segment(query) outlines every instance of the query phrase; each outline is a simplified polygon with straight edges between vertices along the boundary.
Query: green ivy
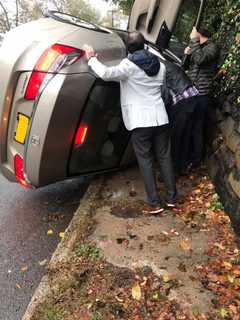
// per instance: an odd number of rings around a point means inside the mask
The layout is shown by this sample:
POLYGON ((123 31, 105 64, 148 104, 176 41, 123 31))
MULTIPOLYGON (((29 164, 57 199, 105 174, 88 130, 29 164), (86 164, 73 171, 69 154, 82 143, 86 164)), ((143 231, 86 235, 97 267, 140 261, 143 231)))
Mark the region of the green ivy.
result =
POLYGON ((234 96, 232 100, 234 105, 240 106, 240 98, 239 94, 240 86, 240 0, 208 0, 205 12, 204 23, 210 29, 214 32, 214 37, 221 47, 222 57, 221 66, 219 73, 218 80, 216 84, 216 93, 226 96, 230 94, 234 96))

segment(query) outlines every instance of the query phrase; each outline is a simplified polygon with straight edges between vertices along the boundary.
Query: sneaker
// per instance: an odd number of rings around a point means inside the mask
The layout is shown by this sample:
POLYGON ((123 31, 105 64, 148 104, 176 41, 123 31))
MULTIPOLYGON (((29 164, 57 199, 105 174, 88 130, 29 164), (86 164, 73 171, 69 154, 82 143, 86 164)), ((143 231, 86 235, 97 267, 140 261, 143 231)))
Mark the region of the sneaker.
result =
POLYGON ((155 214, 163 212, 165 210, 162 207, 158 206, 155 207, 148 204, 145 204, 142 210, 142 213, 147 214, 155 214))
POLYGON ((176 205, 176 201, 175 200, 171 200, 169 201, 165 199, 165 203, 166 207, 170 208, 174 208, 176 205))
POLYGON ((165 203, 168 208, 173 208, 177 205, 175 203, 171 202, 167 202, 165 203))

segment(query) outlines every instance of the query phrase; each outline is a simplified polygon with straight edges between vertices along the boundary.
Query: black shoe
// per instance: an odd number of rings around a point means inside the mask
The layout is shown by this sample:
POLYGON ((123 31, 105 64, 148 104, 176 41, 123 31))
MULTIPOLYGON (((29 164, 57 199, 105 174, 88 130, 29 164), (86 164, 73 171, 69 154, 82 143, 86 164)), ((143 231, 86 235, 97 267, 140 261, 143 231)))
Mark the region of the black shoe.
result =
POLYGON ((187 171, 190 172, 192 170, 199 168, 201 166, 201 162, 197 162, 195 163, 190 163, 187 168, 187 171))

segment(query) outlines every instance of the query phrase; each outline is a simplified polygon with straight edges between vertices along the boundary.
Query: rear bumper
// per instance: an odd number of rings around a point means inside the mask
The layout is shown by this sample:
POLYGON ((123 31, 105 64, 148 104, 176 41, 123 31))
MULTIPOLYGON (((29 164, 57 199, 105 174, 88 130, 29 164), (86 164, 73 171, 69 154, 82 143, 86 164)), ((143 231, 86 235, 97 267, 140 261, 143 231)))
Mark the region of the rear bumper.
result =
POLYGON ((24 83, 27 78, 27 72, 21 73, 15 72, 12 76, 6 88, 1 88, 2 90, 0 97, 0 161, 0 167, 1 171, 6 178, 11 181, 16 182, 14 171, 13 158, 16 153, 20 154, 24 154, 24 146, 16 143, 14 140, 15 129, 17 118, 17 113, 24 111, 28 117, 31 114, 32 102, 22 100, 23 95, 22 90, 23 92, 24 83), (13 107, 17 105, 17 108, 13 107))
POLYGON ((0 143, 1 147, 0 160, 0 167, 3 175, 10 181, 17 182, 14 170, 14 158, 17 153, 23 158, 24 164, 24 172, 27 180, 33 187, 39 187, 68 178, 67 169, 72 145, 72 141, 84 106, 91 88, 96 78, 88 73, 70 74, 71 75, 58 74, 54 76, 43 91, 37 103, 25 100, 23 96, 25 86, 30 72, 23 72, 18 78, 12 103, 4 106, 1 118, 1 130, 0 143), (14 140, 14 135, 16 130, 17 116, 19 112, 24 114, 30 118, 30 124, 24 146, 14 140))

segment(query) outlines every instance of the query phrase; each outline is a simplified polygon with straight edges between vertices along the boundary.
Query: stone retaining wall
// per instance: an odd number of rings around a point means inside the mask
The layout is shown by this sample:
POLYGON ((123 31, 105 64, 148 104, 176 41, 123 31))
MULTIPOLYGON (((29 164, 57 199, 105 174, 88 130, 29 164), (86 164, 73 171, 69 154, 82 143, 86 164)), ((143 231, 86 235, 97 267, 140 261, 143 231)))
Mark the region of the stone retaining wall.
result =
POLYGON ((218 193, 226 211, 229 215, 234 229, 238 236, 240 236, 240 110, 234 108, 231 99, 230 95, 225 102, 216 109, 216 121, 210 125, 214 130, 212 131, 210 155, 208 157, 208 166, 210 174, 215 184, 218 193))

